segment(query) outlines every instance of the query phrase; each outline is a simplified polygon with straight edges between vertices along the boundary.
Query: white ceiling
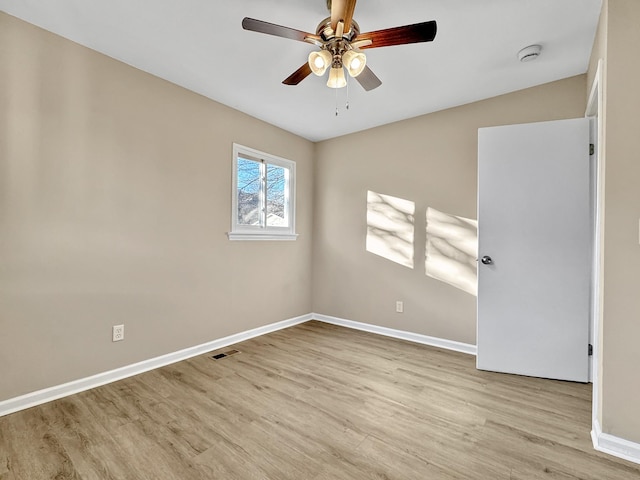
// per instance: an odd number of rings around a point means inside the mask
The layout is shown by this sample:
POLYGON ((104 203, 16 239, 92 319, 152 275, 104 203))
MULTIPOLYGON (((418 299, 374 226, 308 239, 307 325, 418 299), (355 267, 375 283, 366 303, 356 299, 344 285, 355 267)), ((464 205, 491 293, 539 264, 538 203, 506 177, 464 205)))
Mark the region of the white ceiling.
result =
POLYGON ((311 75, 298 86, 284 86, 281 81, 304 63, 313 45, 243 30, 241 26, 242 17, 247 16, 313 33, 318 23, 328 15, 326 0, 119 0, 0 0, 0 10, 162 78, 313 141, 317 141, 432 112, 583 73, 587 70, 602 0, 359 0, 354 16, 363 32, 431 20, 437 20, 438 31, 435 42, 366 50, 367 63, 384 84, 367 93, 353 80, 349 86, 349 111, 345 110, 346 88, 336 91, 325 86, 326 79, 311 75), (543 45, 542 55, 535 62, 519 63, 517 53, 521 48, 535 43, 543 45), (341 113, 335 116, 336 100, 341 113))

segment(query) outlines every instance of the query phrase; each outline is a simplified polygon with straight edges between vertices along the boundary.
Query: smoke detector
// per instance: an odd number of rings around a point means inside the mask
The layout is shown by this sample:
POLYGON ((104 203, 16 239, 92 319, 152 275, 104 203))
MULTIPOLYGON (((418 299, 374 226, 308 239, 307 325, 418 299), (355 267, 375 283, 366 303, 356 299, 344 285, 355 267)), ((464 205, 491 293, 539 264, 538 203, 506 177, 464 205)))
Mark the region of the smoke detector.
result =
POLYGON ((535 60, 540 55, 542 48, 540 45, 531 45, 524 48, 518 52, 518 59, 522 62, 527 62, 535 60))

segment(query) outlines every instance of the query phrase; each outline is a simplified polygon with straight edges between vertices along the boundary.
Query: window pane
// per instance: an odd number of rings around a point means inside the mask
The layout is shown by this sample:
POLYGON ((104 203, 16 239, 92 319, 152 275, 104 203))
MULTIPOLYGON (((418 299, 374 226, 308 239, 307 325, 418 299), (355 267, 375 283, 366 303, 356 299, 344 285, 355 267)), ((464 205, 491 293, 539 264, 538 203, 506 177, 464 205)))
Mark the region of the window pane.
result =
POLYGON ((243 158, 238 158, 237 167, 237 183, 238 187, 237 191, 238 197, 238 225, 260 225, 260 211, 261 207, 260 196, 260 190, 261 182, 260 171, 261 163, 243 158))
POLYGON ((266 211, 267 215, 266 220, 267 226, 288 227, 288 222, 286 205, 287 199, 285 194, 288 189, 288 170, 283 167, 267 164, 267 196, 266 201, 267 209, 266 211))
POLYGON ((230 240, 276 239, 293 240, 297 237, 295 230, 295 162, 233 143, 234 188, 232 202, 232 220, 229 235, 230 240))

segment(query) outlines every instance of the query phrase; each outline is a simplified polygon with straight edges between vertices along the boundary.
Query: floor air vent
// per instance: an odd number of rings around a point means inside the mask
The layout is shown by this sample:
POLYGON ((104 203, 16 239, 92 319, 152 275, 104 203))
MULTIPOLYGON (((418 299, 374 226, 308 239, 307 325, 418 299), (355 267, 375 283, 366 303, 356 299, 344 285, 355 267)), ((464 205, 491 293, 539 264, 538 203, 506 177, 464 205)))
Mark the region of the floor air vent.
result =
POLYGON ((213 355, 211 358, 217 360, 236 354, 241 352, 237 350, 236 350, 229 350, 229 351, 213 355))

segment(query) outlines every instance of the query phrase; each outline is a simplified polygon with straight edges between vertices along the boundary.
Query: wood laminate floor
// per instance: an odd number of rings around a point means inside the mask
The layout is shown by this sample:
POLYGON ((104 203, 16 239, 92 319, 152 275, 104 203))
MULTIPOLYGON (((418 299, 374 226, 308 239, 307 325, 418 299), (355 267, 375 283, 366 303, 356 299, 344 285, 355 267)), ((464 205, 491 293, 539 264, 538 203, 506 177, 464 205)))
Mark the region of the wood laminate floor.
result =
POLYGON ((593 451, 590 436, 591 385, 577 384, 476 371, 474 357, 316 322, 310 322, 235 345, 242 352, 216 361, 204 355, 21 412, 0 418, 0 480, 80 479, 227 480, 325 480, 576 479, 615 480, 640 479, 640 466, 593 451))

